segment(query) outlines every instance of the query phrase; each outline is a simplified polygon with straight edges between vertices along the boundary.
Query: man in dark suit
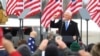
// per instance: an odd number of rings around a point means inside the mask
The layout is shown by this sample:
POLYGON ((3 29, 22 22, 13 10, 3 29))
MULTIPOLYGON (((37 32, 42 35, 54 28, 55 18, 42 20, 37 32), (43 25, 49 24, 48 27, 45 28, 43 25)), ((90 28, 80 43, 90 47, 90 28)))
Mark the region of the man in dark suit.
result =
POLYGON ((57 12, 53 17, 53 18, 50 23, 50 27, 53 28, 58 28, 59 29, 58 32, 60 35, 65 36, 76 36, 72 38, 75 40, 77 39, 75 37, 79 36, 79 31, 78 30, 77 23, 73 21, 72 20, 72 14, 70 10, 68 10, 64 12, 66 13, 63 14, 63 18, 58 20, 57 17, 58 17, 58 16, 57 12), (57 20, 56 22, 56 18, 57 20))

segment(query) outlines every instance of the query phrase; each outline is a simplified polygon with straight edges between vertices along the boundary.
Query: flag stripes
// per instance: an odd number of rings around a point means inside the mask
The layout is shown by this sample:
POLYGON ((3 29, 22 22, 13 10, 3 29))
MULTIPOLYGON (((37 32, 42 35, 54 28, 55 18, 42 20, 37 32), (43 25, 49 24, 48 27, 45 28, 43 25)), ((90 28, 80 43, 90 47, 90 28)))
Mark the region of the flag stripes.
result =
POLYGON ((58 12, 60 12, 61 14, 62 10, 62 0, 49 0, 49 1, 46 7, 44 8, 41 20, 42 26, 45 26, 43 27, 48 28, 50 25, 50 20, 51 20, 53 15, 58 12))
POLYGON ((71 10, 72 14, 74 14, 78 12, 78 10, 82 8, 82 0, 70 0, 69 4, 68 5, 66 10, 71 10))
POLYGON ((24 5, 25 3, 24 8, 24 9, 29 8, 32 10, 27 14, 26 18, 27 17, 33 16, 40 12, 41 8, 41 1, 39 0, 29 0, 25 1, 24 5))
POLYGON ((21 14, 24 9, 30 8, 31 9, 29 13, 28 13, 26 17, 34 16, 35 15, 40 12, 41 8, 41 1, 39 0, 24 0, 26 1, 20 0, 8 0, 7 3, 6 9, 7 7, 6 11, 8 15, 13 15, 11 14, 18 16, 21 14))
POLYGON ((90 0, 88 4, 87 5, 86 9, 87 9, 90 15, 92 20, 100 27, 100 0, 90 0))

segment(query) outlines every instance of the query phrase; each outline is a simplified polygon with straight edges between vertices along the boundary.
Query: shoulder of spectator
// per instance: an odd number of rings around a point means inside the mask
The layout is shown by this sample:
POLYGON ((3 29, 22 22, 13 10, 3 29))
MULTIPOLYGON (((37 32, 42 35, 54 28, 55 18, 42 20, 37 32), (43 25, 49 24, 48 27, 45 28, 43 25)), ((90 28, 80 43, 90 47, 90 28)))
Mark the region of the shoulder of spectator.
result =
POLYGON ((65 55, 66 56, 75 56, 79 55, 78 52, 74 52, 72 51, 68 48, 64 48, 63 51, 65 55))
POLYGON ((31 49, 27 46, 29 45, 23 44, 21 45, 17 48, 17 50, 21 50, 20 49, 25 47, 29 50, 31 49))
POLYGON ((40 56, 42 52, 42 50, 38 49, 37 49, 32 56, 40 56))
POLYGON ((22 56, 26 55, 27 56, 31 56, 32 53, 31 52, 30 48, 27 46, 29 45, 24 44, 20 45, 17 49, 21 54, 22 56))
POLYGON ((70 49, 66 47, 67 48, 61 49, 65 52, 64 53, 72 52, 71 51, 70 49))

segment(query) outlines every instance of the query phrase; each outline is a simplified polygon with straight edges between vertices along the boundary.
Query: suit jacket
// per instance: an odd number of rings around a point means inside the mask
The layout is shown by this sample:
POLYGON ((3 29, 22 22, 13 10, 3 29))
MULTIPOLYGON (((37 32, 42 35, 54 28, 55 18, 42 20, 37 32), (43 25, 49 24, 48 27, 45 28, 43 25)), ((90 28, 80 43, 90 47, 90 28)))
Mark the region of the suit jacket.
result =
POLYGON ((61 20, 60 20, 56 23, 53 21, 50 22, 50 27, 53 28, 58 28, 60 30, 57 32, 63 36, 75 36, 73 35, 79 36, 79 31, 78 30, 77 23, 71 20, 67 29, 66 31, 65 27, 65 23, 61 20))

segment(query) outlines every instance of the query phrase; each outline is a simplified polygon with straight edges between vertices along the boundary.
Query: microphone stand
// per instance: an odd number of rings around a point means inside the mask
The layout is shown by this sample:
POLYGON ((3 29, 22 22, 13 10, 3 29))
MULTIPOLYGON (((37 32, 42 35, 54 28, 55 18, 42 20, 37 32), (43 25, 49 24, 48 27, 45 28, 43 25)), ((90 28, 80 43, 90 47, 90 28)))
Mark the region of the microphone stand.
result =
POLYGON ((88 47, 88 23, 89 19, 86 19, 87 31, 86 29, 87 33, 86 31, 87 34, 86 37, 87 45, 88 47))
POLYGON ((23 19, 21 18, 19 18, 20 22, 20 27, 19 32, 19 36, 22 40, 24 38, 23 27, 23 19))
POLYGON ((61 36, 63 24, 64 23, 62 19, 61 24, 60 34, 61 36))

